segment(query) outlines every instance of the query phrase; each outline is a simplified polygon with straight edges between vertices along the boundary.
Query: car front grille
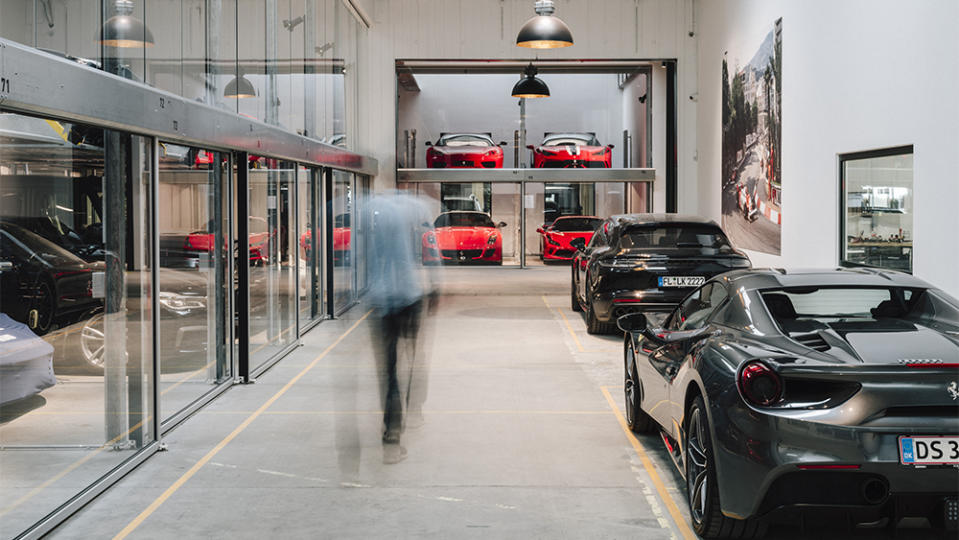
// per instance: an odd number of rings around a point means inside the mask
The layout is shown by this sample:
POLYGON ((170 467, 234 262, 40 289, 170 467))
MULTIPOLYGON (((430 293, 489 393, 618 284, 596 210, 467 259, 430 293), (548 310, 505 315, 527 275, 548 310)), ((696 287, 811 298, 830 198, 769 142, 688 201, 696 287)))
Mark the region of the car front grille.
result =
POLYGON ((473 259, 477 258, 481 256, 484 250, 473 249, 471 250, 442 250, 442 254, 444 258, 450 258, 459 260, 463 258, 468 259, 473 259))

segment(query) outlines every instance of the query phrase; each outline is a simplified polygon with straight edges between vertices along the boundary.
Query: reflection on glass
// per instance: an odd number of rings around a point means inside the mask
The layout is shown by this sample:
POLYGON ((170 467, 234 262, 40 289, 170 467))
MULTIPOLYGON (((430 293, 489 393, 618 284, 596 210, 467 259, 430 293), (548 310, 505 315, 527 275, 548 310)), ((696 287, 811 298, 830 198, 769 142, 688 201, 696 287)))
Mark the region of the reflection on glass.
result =
POLYGON ((371 255, 370 251, 372 247, 370 237, 372 225, 371 190, 371 180, 369 176, 357 175, 356 179, 357 197, 356 225, 354 234, 356 259, 357 293, 361 294, 369 287, 369 271, 368 262, 371 255))
POLYGON ((298 244, 297 252, 299 273, 298 284, 301 327, 323 316, 323 291, 322 270, 323 250, 315 247, 323 245, 320 239, 320 195, 320 186, 322 176, 320 171, 301 167, 298 171, 297 180, 297 211, 299 228, 297 232, 298 244))
POLYGON ((352 244, 353 182, 353 174, 334 170, 333 175, 333 228, 331 238, 333 253, 333 278, 334 310, 338 312, 353 302, 354 296, 354 284, 352 244))
POLYGON ((913 153, 904 153, 859 159, 844 159, 842 169, 844 180, 844 228, 846 236, 844 240, 844 262, 912 272, 913 214, 913 153))
POLYGON ((296 262, 297 244, 294 225, 293 204, 296 170, 295 164, 264 157, 250 159, 248 196, 249 200, 250 290, 250 350, 253 368, 261 365, 291 344, 296 338, 297 289, 296 262))
POLYGON ((151 274, 150 229, 150 140, 82 125, 11 114, 0 114, 0 301, 0 453, 4 488, 0 511, 4 531, 23 531, 84 487, 97 480, 155 438, 153 431, 151 274))
POLYGON ((228 210, 226 192, 228 173, 227 156, 221 153, 166 143, 161 145, 158 213, 160 252, 159 299, 162 418, 166 419, 210 390, 212 386, 229 378, 231 373, 227 346, 230 328, 228 321, 229 287, 228 210))

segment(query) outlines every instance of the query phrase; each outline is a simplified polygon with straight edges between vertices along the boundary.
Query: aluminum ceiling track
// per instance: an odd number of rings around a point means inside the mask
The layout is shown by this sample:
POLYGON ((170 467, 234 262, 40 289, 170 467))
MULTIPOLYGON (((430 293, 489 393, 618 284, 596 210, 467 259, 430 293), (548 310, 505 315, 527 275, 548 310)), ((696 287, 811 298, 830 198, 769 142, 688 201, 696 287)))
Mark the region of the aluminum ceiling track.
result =
POLYGON ((212 107, 7 40, 0 38, 0 109, 88 124, 213 149, 234 150, 298 162, 305 165, 324 166, 370 175, 378 174, 378 163, 374 158, 354 153, 339 147, 328 145, 229 111, 212 107))
POLYGON ((569 183, 624 182, 646 182, 651 183, 655 180, 656 172, 653 168, 565 169, 494 169, 463 168, 459 169, 397 169, 397 183, 477 183, 481 182, 500 183, 541 183, 546 182, 569 183))
POLYGON ((416 73, 519 73, 531 62, 543 73, 620 73, 648 69, 652 66, 661 64, 662 60, 551 60, 529 59, 477 60, 465 59, 397 59, 396 64, 397 71, 409 71, 416 73))

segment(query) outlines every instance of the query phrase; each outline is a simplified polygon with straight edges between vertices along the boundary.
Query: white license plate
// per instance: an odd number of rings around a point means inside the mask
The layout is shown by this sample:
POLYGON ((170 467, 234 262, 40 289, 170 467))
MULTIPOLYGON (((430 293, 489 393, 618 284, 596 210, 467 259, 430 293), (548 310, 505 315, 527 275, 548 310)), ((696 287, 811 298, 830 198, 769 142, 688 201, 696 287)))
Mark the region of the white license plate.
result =
POLYGON ((689 288, 701 286, 705 282, 705 278, 700 276, 661 276, 659 279, 659 287, 672 287, 689 288))
POLYGON ((899 440, 901 463, 908 465, 933 465, 938 464, 959 465, 959 436, 901 436, 899 440))

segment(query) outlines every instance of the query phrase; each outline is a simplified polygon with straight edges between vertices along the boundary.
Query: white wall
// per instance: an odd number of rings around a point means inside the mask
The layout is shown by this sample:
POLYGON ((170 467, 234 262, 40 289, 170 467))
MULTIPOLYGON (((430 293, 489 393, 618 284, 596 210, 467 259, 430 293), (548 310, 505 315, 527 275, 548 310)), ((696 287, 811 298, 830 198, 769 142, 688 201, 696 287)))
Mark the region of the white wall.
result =
MULTIPOLYGON (((381 189, 394 186, 396 96, 395 59, 534 59, 536 52, 515 46, 515 38, 521 25, 533 15, 533 0, 366 0, 364 7, 372 6, 373 25, 360 44, 361 57, 359 128, 362 134, 358 149, 377 158, 381 166, 375 187, 381 189)), ((570 26, 576 44, 572 47, 537 52, 539 59, 678 59, 679 124, 679 158, 680 211, 695 212, 697 203, 695 176, 695 104, 688 99, 697 77, 695 38, 688 35, 693 26, 692 0, 556 0, 557 15, 570 26)), ((663 169, 663 163, 653 162, 656 168, 663 169)))
POLYGON ((698 114, 696 131, 698 143, 699 208, 704 215, 720 220, 721 124, 721 65, 724 50, 746 51, 751 44, 758 44, 780 16, 783 20, 783 86, 782 97, 783 219, 781 256, 749 253, 756 266, 828 267, 839 263, 839 215, 838 154, 909 144, 914 144, 915 214, 914 273, 959 297, 959 123, 959 40, 954 29, 959 18, 959 3, 954 0, 924 0, 918 3, 889 0, 808 0, 800 3, 783 0, 695 0, 698 39, 698 114))

